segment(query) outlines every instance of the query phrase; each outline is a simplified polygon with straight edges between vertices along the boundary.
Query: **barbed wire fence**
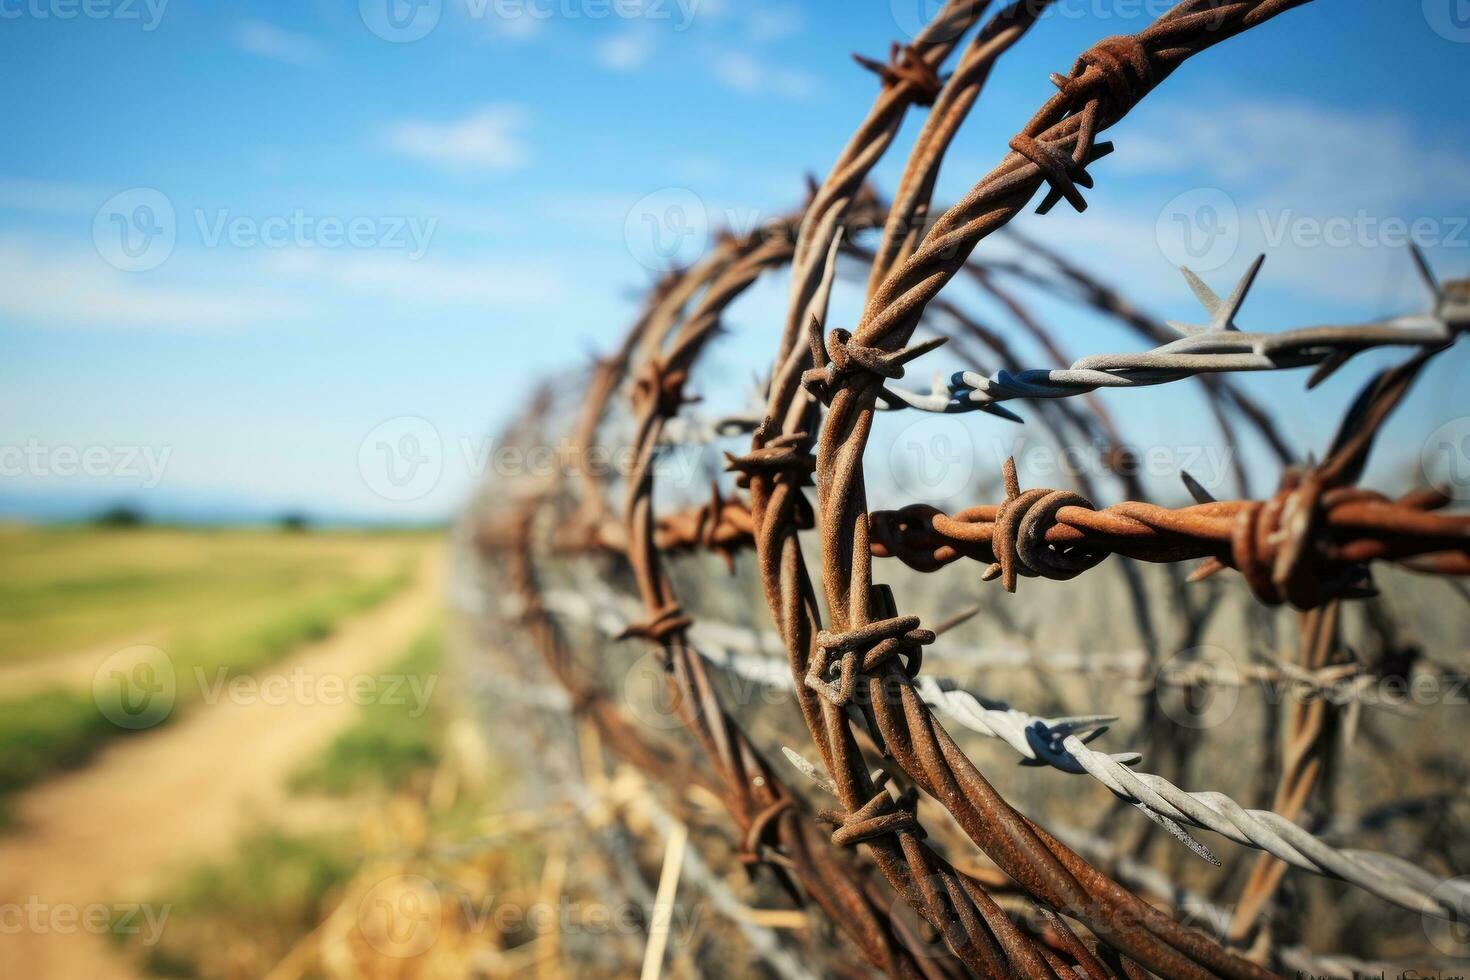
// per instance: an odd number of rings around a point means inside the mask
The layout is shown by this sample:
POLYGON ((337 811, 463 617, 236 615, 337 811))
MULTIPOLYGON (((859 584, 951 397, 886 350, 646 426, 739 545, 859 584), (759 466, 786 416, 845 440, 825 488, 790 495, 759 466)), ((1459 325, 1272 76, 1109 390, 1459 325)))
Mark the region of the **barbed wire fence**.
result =
MULTIPOLYGON (((1378 683, 1416 661, 1370 663, 1347 646, 1345 622, 1361 604, 1390 638, 1393 595, 1378 596, 1370 569, 1390 565, 1422 577, 1470 575, 1470 521, 1435 487, 1392 497, 1358 486, 1380 431, 1424 369, 1470 326, 1470 283, 1441 283, 1414 250, 1428 308, 1410 316, 1260 333, 1236 325, 1262 264, 1259 259, 1224 298, 1186 269, 1204 324, 1163 323, 1054 249, 1017 235, 1025 264, 970 254, 1035 199, 1085 210, 1090 167, 1112 148, 1098 139, 1187 60, 1246 31, 1288 29, 1272 22, 1306 0, 1185 0, 1137 35, 1105 38, 1081 54, 991 172, 931 220, 938 169, 997 61, 1040 23, 1047 4, 1022 0, 985 17, 987 2, 949 0, 917 37, 882 63, 859 59, 881 79, 873 106, 802 208, 748 234, 724 234, 699 262, 664 276, 617 348, 588 372, 549 379, 504 436, 509 444, 542 445, 564 430, 567 466, 544 478, 497 478, 481 489, 462 526, 464 609, 487 647, 514 648, 487 700, 524 703, 518 726, 536 714, 572 718, 576 809, 601 814, 587 846, 628 848, 614 828, 633 804, 610 767, 637 770, 646 827, 694 827, 696 888, 736 926, 731 937, 776 975, 1266 977, 1281 969, 1350 977, 1385 969, 1377 957, 1306 946, 1296 872, 1323 877, 1436 923, 1470 918, 1470 889, 1450 862, 1355 846, 1305 819, 1331 810, 1328 792, 1361 716, 1412 714, 1373 695, 1378 683), (1107 465, 1072 489, 1024 488, 1013 461, 999 474, 1003 500, 949 512, 921 501, 886 511, 869 506, 865 454, 879 413, 1027 415, 1056 446, 1099 445, 1107 465), (1249 429, 1283 467, 1276 492, 1218 500, 1184 472, 1191 506, 1149 504, 1117 421, 1094 393, 1196 380, 1223 443, 1249 429), (763 275, 789 267, 789 302, 755 411, 707 418, 690 410, 692 382, 729 309, 763 275), (1310 368, 1315 386, 1364 350, 1411 352, 1365 386, 1318 457, 1295 454, 1266 406, 1234 382, 1235 374, 1310 368), (1252 804, 1194 785, 1203 735, 1160 708, 1168 691, 1187 698, 1285 684, 1297 693, 1284 716, 1266 704, 1259 738, 1233 733, 1256 753, 1252 804), (1108 557, 1136 645, 1127 655, 1041 647, 1015 619, 1021 579, 1093 580, 1108 557), (1056 783, 1087 776, 1120 802, 1081 830, 1071 805, 1015 807, 974 762, 989 738, 1056 783), (1052 329, 1015 292, 1022 287, 1085 306, 1126 326, 1154 349, 1067 358, 1052 329), (1192 651, 1231 614, 1274 636, 1276 619, 1244 609, 1243 592, 1262 607, 1296 609, 1296 652, 1258 651, 1223 674, 1192 651), (1137 752, 1094 747, 1125 712, 1042 709, 1078 693, 1068 682, 1106 674, 1142 683, 1105 692, 1138 703, 1137 752), (1029 368, 1006 332, 940 292, 959 275, 972 280, 1057 368, 1029 368), (662 478, 671 452, 729 448, 700 504, 662 478), (868 180, 914 106, 928 107, 891 201, 868 180), (964 364, 926 393, 901 384, 910 364, 944 344, 964 364), (863 284, 863 311, 853 329, 827 328, 832 291, 844 274, 863 284), (939 609, 921 576, 953 583, 969 561, 984 567, 963 581, 976 610, 939 609), (997 697, 996 670, 1027 672, 1036 711, 997 697), (633 464, 618 474, 583 464, 593 447, 625 442, 633 464), (1124 821, 1138 811, 1184 847, 1168 852, 1124 821), (649 675, 664 688, 657 710, 630 690, 630 678, 649 675), (743 898, 720 873, 722 862, 748 872, 743 898), (932 630, 900 606, 900 597, 941 618, 932 630), (1259 853, 1218 852, 1199 830, 1259 853), (876 584, 874 558, 901 573, 876 584), (716 586, 712 555, 735 576, 716 586), (1204 898, 1181 879, 1208 883, 1204 898)), ((643 976, 662 970, 665 935, 650 926, 643 976)), ((1405 964, 1440 970, 1442 957, 1394 943, 1405 964)), ((639 877, 624 855, 605 882, 639 877)), ((670 969, 700 972, 687 949, 670 969)), ((547 735, 537 755, 568 741, 547 735)))

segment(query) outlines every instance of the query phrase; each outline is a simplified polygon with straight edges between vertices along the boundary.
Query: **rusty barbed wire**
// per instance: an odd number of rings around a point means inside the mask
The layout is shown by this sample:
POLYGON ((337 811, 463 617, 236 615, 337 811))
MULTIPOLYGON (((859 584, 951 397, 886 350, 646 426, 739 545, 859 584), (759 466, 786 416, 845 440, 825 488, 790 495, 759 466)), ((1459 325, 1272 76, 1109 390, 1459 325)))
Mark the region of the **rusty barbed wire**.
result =
MULTIPOLYGON (((881 670, 881 679, 898 682, 902 711, 877 699, 871 704, 887 748, 920 787, 944 803, 972 839, 1045 904, 1077 916, 1113 946, 1156 972, 1194 976, 1209 971, 1250 976, 1259 969, 1169 921, 1149 920, 1136 898, 1099 876, 1002 801, 927 712, 890 655, 879 659, 878 652, 907 652, 911 672, 924 639, 896 612, 890 593, 872 586, 861 467, 881 367, 899 357, 926 304, 953 274, 980 238, 1015 214, 1047 178, 1053 184, 1042 210, 1064 197, 1080 209, 1084 205, 1075 185, 1091 185, 1083 169, 1106 148, 1094 146, 1094 135, 1118 120, 1153 86, 1189 56, 1296 5, 1289 2, 1218 5, 1185 2, 1136 37, 1111 39, 1084 54, 1059 92, 1012 143, 1014 154, 936 224, 911 256, 873 294, 853 335, 833 331, 825 351, 835 362, 820 393, 830 407, 820 435, 817 468, 824 583, 833 620, 832 632, 818 638, 819 645, 854 643, 864 669, 881 670), (1111 915, 1098 909, 1130 907, 1130 928, 1109 928, 1111 915), (903 639, 893 633, 901 622, 910 632, 903 639), (927 719, 917 731, 909 719, 927 719)), ((824 716, 834 736, 848 724, 845 717, 831 711, 824 716)), ((853 766, 831 766, 834 775, 853 766)))
MULTIPOLYGON (((1308 607, 1367 593, 1363 565, 1376 560, 1447 574, 1470 574, 1470 518, 1437 514, 1446 498, 1424 490, 1395 501, 1355 486, 1375 432, 1427 358, 1464 328, 1466 295, 1453 283, 1428 321, 1360 326, 1355 341, 1291 331, 1272 340, 1230 329, 1245 288, 1222 303, 1200 285, 1217 327, 1168 344, 1172 364, 1085 358, 1070 368, 1103 385, 1157 383, 1206 371, 1337 363, 1341 352, 1398 342, 1418 329, 1424 354, 1379 378, 1354 406, 1324 464, 1294 468, 1269 500, 1210 501, 1175 510, 1132 501, 1099 510, 1075 493, 1021 489, 1010 466, 1006 502, 947 516, 930 507, 868 514, 861 461, 873 412, 908 362, 926 347, 906 347, 931 301, 969 260, 969 252, 1048 183, 1043 211, 1063 199, 1082 210, 1088 165, 1108 152, 1096 139, 1187 58, 1306 0, 1185 0, 1137 36, 1108 38, 1082 54, 1053 97, 1011 143, 1012 154, 923 234, 936 168, 995 59, 1028 30, 1038 11, 1015 3, 980 29, 949 79, 938 70, 988 4, 950 0, 916 43, 872 67, 884 81, 878 101, 788 236, 724 240, 706 263, 666 279, 623 345, 594 370, 575 429, 576 446, 591 445, 620 385, 629 380, 635 464, 616 516, 605 503, 607 484, 584 473, 574 514, 546 490, 527 513, 548 518, 552 551, 575 555, 598 549, 628 563, 645 617, 622 626, 619 635, 643 638, 663 658, 687 728, 714 768, 713 786, 747 839, 748 866, 795 874, 876 967, 899 975, 964 970, 990 976, 1265 976, 1263 969, 1176 922, 1097 870, 999 796, 929 710, 959 716, 957 692, 919 670, 934 633, 900 611, 890 588, 872 583, 871 558, 892 555, 928 571, 961 557, 983 559, 1010 590, 1019 576, 1073 577, 1114 553, 1163 563, 1203 557, 1202 575, 1235 567, 1261 601, 1308 607), (655 455, 671 440, 697 440, 750 426, 676 426, 690 377, 729 304, 762 273, 790 262, 793 276, 786 318, 750 451, 728 461, 750 503, 723 494, 717 482, 702 506, 661 515, 654 507, 655 455), (954 959, 927 961, 913 951, 914 938, 884 919, 875 885, 813 860, 826 850, 807 815, 715 694, 705 665, 757 674, 792 690, 841 808, 824 813, 838 849, 860 845, 899 896, 936 930, 954 959), (681 607, 663 560, 695 547, 733 558, 751 546, 786 663, 707 660, 695 647, 703 627, 681 607), (889 146, 909 105, 934 105, 916 142, 869 270, 869 296, 856 329, 822 331, 839 254, 872 166, 889 146), (1017 886, 1020 905, 1003 908, 987 892, 1004 880, 957 871, 924 837, 917 792, 933 798, 1017 886), (797 532, 817 527, 831 624, 824 629, 797 532), (1076 934, 1055 910, 1088 928, 1076 934), (817 506, 804 496, 815 477, 817 506)), ((1384 897, 1438 915, 1447 910, 1424 897, 1439 881, 1397 859, 1332 848, 1277 814, 1241 808, 1220 794, 1191 794, 1082 744, 1103 722, 1098 716, 1042 719, 972 699, 971 720, 1038 761, 1090 775, 1164 825, 1206 827, 1314 872, 1343 876, 1384 897)), ((545 590, 533 586, 520 599, 535 631, 559 611, 545 590)), ((480 541, 488 551, 506 547, 504 529, 486 527, 480 541)), ((1101 431, 1084 414, 1058 417, 1080 434, 1101 431)), ((529 518, 511 542, 530 553, 529 518)), ((969 393, 1002 390, 976 373, 969 393)), ((1034 371, 995 376, 1035 387, 1034 371)), ((1330 682, 1313 668, 1277 673, 1330 682)), ((1081 374, 1039 372, 1075 382, 1081 374)))
MULTIPOLYGON (((604 741, 617 753, 657 779, 679 788, 702 786, 719 799, 729 800, 725 789, 686 764, 678 764, 625 720, 604 694, 588 684, 571 662, 571 653, 549 611, 546 598, 537 581, 532 555, 531 523, 545 498, 531 497, 513 518, 509 573, 516 592, 504 608, 518 620, 569 694, 571 711, 592 720, 604 741)), ((943 976, 943 963, 916 958, 883 929, 874 897, 859 880, 846 878, 846 868, 832 855, 818 862, 815 857, 822 849, 820 838, 810 835, 811 820, 792 822, 802 836, 791 840, 791 830, 777 831, 782 817, 794 816, 801 806, 794 797, 783 796, 778 804, 767 805, 753 820, 745 814, 742 857, 750 868, 771 858, 760 853, 769 846, 767 835, 775 832, 787 845, 780 867, 788 868, 807 884, 805 892, 857 941, 857 945, 876 964, 896 976, 943 976)), ((700 703, 700 712, 716 710, 719 723, 732 724, 708 693, 700 703)), ((691 695, 680 689, 680 705, 692 705, 691 695)), ((774 792, 780 790, 774 776, 764 784, 774 792)))
MULTIPOLYGON (((1111 792, 1140 810, 1200 857, 1218 866, 1219 860, 1181 824, 1213 831, 1240 845, 1257 849, 1289 865, 1323 876, 1341 879, 1402 908, 1458 922, 1470 906, 1470 883, 1437 877, 1406 861, 1376 852, 1336 848, 1294 824, 1290 816, 1274 811, 1244 808, 1224 794, 1211 791, 1186 791, 1160 777, 1131 768, 1142 759, 1137 752, 1105 752, 1089 747, 1117 718, 1098 714, 1045 718, 976 693, 947 678, 924 675, 913 680, 922 700, 973 732, 1005 742, 1028 764, 1048 766, 1063 773, 1092 776, 1111 792)), ((761 685, 794 691, 795 683, 784 662, 758 652, 748 636, 734 628, 707 622, 691 631, 694 651, 715 666, 761 685), (704 633, 718 633, 722 638, 716 643, 700 642, 704 633)), ((611 638, 623 635, 637 604, 602 588, 590 594, 585 589, 544 594, 541 600, 561 616, 590 624, 611 638)), ((1252 918, 1259 904, 1240 905, 1236 914, 1252 918)), ((798 767, 811 777, 810 763, 798 767)))

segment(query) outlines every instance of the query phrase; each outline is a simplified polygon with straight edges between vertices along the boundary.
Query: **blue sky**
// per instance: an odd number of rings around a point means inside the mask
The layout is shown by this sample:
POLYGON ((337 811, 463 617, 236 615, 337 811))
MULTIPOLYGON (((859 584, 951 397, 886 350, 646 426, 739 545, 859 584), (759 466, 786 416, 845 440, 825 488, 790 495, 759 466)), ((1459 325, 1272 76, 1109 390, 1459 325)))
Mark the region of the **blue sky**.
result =
MULTIPOLYGON (((384 19, 384 0, 0 0, 0 72, 7 151, 0 163, 0 511, 22 515, 70 514, 123 498, 165 515, 301 509, 320 516, 412 520, 448 515, 474 481, 487 439, 540 374, 578 364, 617 340, 656 264, 643 215, 678 201, 694 231, 774 215, 799 202, 806 172, 823 173, 871 101, 876 83, 848 54, 880 55, 922 16, 925 0, 809 4, 778 0, 443 0, 400 31, 384 19), (407 492, 370 474, 375 452, 438 441, 434 478, 407 492)), ((1112 133, 1119 152, 1097 165, 1089 212, 1024 218, 1017 226, 1062 248, 1162 315, 1193 316, 1171 213, 1226 215, 1228 247, 1191 258, 1222 293, 1259 250, 1270 257, 1242 321, 1248 330, 1361 320, 1424 306, 1406 254, 1383 219, 1413 222, 1441 276, 1470 272, 1470 134, 1460 121, 1470 39, 1450 0, 1319 1, 1190 62, 1112 133), (1339 245, 1310 237, 1323 228, 1350 229, 1339 245)), ((944 168, 937 198, 951 201, 999 159, 1006 141, 1049 93, 1048 77, 1098 36, 1136 31, 1164 7, 1153 0, 1064 0, 1002 63, 944 168)), ((715 410, 739 407, 752 371, 766 367, 785 284, 774 275, 732 310, 716 367, 701 383, 715 410)), ((1194 386, 1104 396, 1136 445, 1194 446, 1212 438, 1194 386)), ((1386 478, 1414 469, 1424 432, 1464 415, 1463 353, 1452 351, 1424 382, 1383 465, 1386 478)), ((1298 383, 1248 383, 1281 410, 1295 445, 1321 448, 1346 401, 1380 354, 1308 396, 1298 383)), ((1138 346, 1116 327, 1036 299, 1073 355, 1138 346)), ((1014 431, 988 419, 950 420, 987 472, 1014 431)), ((916 115, 875 177, 892 188, 916 115)), ((836 324, 856 317, 861 295, 843 287, 833 303, 836 324)))

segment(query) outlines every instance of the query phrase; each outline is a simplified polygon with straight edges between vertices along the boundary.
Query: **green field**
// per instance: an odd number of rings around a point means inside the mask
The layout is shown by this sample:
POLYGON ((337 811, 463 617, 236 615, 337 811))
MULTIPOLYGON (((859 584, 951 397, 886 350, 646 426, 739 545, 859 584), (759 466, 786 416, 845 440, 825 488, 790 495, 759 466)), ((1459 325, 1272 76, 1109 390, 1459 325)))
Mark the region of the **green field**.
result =
POLYGON ((328 595, 352 583, 379 579, 402 569, 422 550, 428 538, 417 534, 308 533, 244 530, 37 528, 0 526, 0 647, 0 664, 55 655, 152 634, 168 639, 184 632, 222 636, 300 601, 328 595))
MULTIPOLYGON (((434 539, 424 534, 225 530, 49 528, 0 527, 0 609, 0 682, 10 672, 18 690, 0 691, 0 798, 61 769, 82 765, 106 740, 129 733, 108 721, 94 699, 89 670, 113 651, 142 642, 162 648, 181 677, 198 669, 227 676, 250 671, 286 656, 297 646, 329 635, 338 623, 406 587, 434 539)), ((187 709, 198 691, 182 685, 170 718, 187 709)))

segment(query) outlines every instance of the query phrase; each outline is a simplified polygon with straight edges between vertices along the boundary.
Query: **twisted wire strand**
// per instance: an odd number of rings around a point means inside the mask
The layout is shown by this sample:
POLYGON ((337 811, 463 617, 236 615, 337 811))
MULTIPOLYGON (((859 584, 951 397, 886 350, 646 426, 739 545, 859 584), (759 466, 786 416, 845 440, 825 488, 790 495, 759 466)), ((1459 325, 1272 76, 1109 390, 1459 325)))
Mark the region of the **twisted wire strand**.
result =
MULTIPOLYGON (((1059 825, 1056 829, 1057 835, 1094 860, 1107 863, 1129 886, 1157 897, 1191 919, 1203 920, 1214 934, 1225 935, 1233 913, 1230 909, 1217 905, 1198 893, 1176 884, 1165 874, 1125 853, 1117 844, 1084 830, 1059 825)), ((1343 955, 1318 953, 1303 946, 1273 946, 1269 953, 1277 964, 1300 973, 1351 980, 1371 980, 1386 976, 1410 977, 1414 968, 1453 973, 1463 968, 1463 961, 1447 960, 1429 962, 1415 961, 1398 964, 1370 961, 1343 955)))
MULTIPOLYGON (((896 613, 891 598, 872 588, 861 464, 875 388, 867 363, 882 364, 899 355, 928 301, 945 285, 980 238, 1009 219, 1048 178, 1056 194, 1080 206, 1075 184, 1091 185, 1082 168, 1102 153, 1093 138, 1189 56, 1296 5, 1290 0, 1221 4, 1187 0, 1137 39, 1114 39, 1087 52, 1053 98, 1012 144, 1015 153, 939 221, 918 246, 873 293, 853 337, 834 336, 838 348, 865 370, 839 371, 822 390, 830 409, 820 432, 818 495, 822 517, 823 574, 834 633, 840 635, 896 613), (1056 157, 1073 150, 1071 169, 1056 157)), ((1043 904, 1075 914, 1125 959, 1123 969, 1131 974, 1134 962, 1158 973, 1177 977, 1260 976, 1262 971, 1151 909, 1010 808, 928 714, 917 694, 900 684, 898 706, 873 701, 875 721, 896 760, 922 790, 943 801, 970 837, 1043 904)), ((794 670, 805 667, 813 652, 818 614, 794 529, 802 483, 795 473, 750 479, 757 546, 768 604, 785 640, 794 670)), ((856 806, 868 788, 868 771, 843 709, 801 695, 804 716, 845 806, 856 806)), ((804 419, 795 397, 773 399, 768 414, 782 428, 754 435, 752 452, 764 451, 771 435, 794 440, 804 419)), ((885 679, 897 679, 897 665, 889 658, 885 679)), ((825 363, 819 344, 814 346, 817 367, 825 363)))
MULTIPOLYGON (((844 199, 851 196, 892 141, 893 129, 873 125, 882 114, 876 105, 818 190, 800 233, 786 322, 770 374, 767 421, 757 429, 745 476, 752 491, 752 510, 772 533, 762 538, 760 572, 768 606, 783 637, 792 671, 805 672, 817 615, 809 603, 812 591, 797 553, 794 532, 810 523, 811 510, 799 488, 808 476, 810 436, 817 422, 816 402, 808 392, 800 341, 802 327, 825 320, 828 294, 821 281, 830 282, 844 199), (828 255, 826 270, 818 271, 822 254, 828 255), (797 554, 795 562, 774 553, 797 554)), ((1064 976, 1067 970, 1019 933, 979 885, 961 877, 923 841, 922 830, 912 817, 889 824, 890 833, 868 837, 865 842, 884 877, 974 971, 984 975, 1064 976)), ((805 687, 797 689, 797 702, 817 748, 834 772, 843 771, 841 803, 853 815, 877 801, 881 786, 873 782, 848 731, 829 726, 832 712, 805 687)), ((934 134, 933 118, 943 116, 957 125, 974 97, 956 98, 956 91, 979 87, 969 69, 939 87, 934 114, 924 127, 925 134, 934 134)), ((1072 958, 1091 974, 1109 973, 1063 925, 1059 930, 1072 958)), ((967 28, 987 4, 949 2, 928 29, 952 20, 957 6, 966 12, 967 28)), ((1017 34, 1003 38, 983 32, 970 49, 989 43, 996 58, 1017 34)), ((905 188, 921 187, 917 194, 904 190, 900 213, 927 196, 929 188, 906 182, 905 188)), ((982 63, 967 51, 966 66, 982 63)), ((942 155, 941 145, 933 156, 935 166, 942 155)))
POLYGON ((1148 351, 1099 354, 1078 359, 1066 369, 1000 370, 988 376, 969 371, 954 372, 948 385, 923 394, 887 384, 883 391, 885 407, 907 407, 933 413, 987 412, 1015 420, 1015 415, 997 407, 1002 402, 1019 399, 1062 398, 1085 395, 1102 388, 1134 388, 1164 384, 1209 373, 1268 371, 1317 366, 1308 386, 1314 387, 1358 353, 1383 346, 1438 348, 1453 341, 1470 326, 1470 307, 1460 283, 1451 283, 1443 292, 1436 286, 1416 248, 1416 265, 1425 275, 1436 304, 1428 312, 1345 326, 1318 326, 1280 332, 1242 332, 1233 322, 1265 258, 1260 256, 1224 302, 1187 269, 1183 270, 1210 317, 1207 327, 1169 322, 1181 338, 1148 351))
MULTIPOLYGON (((1103 752, 1087 744, 1104 733, 1117 716, 1087 715, 1045 718, 968 691, 951 679, 923 674, 913 681, 922 700, 973 732, 1003 741, 1021 756, 1024 764, 1043 765, 1071 775, 1088 775, 1159 824, 1200 857, 1218 866, 1221 862, 1180 824, 1213 831, 1232 841, 1277 857, 1293 867, 1345 881, 1405 909, 1459 922, 1470 905, 1470 881, 1438 877, 1405 860, 1381 853, 1333 847, 1280 815, 1270 811, 1244 808, 1226 795, 1211 791, 1186 791, 1159 776, 1130 768, 1143 757, 1135 752, 1103 752)), ((693 650, 710 663, 756 684, 793 691, 796 685, 785 662, 759 651, 768 647, 760 637, 732 625, 707 620, 690 629, 693 650)), ((611 638, 621 636, 630 618, 637 615, 637 603, 592 582, 582 581, 578 590, 549 590, 542 595, 545 606, 560 616, 586 623, 611 638)))

